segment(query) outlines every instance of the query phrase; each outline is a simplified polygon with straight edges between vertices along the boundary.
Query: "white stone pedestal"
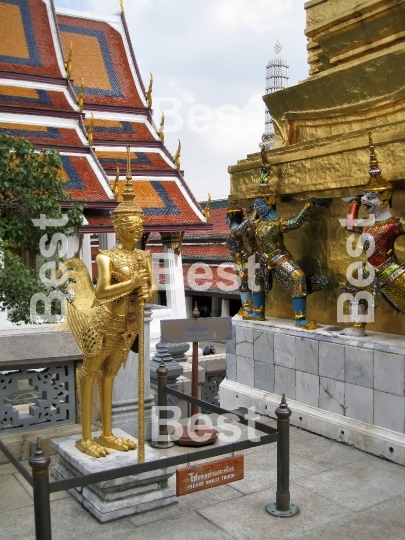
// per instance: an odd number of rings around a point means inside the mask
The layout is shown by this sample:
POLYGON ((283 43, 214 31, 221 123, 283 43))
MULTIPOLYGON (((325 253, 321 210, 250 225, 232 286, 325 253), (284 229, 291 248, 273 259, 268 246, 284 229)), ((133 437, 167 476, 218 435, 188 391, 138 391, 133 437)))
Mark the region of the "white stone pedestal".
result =
MULTIPOLYGON (((70 494, 101 523, 171 505, 177 503, 174 490, 168 487, 168 479, 175 473, 175 468, 171 467, 119 478, 69 490, 70 494)), ((110 470, 117 470, 137 463, 137 450, 126 452, 110 450, 110 455, 103 458, 96 458, 88 456, 78 450, 75 446, 76 436, 53 439, 52 444, 59 455, 59 461, 52 470, 53 477, 59 480, 110 470)), ((145 449, 145 458, 146 462, 162 459, 160 455, 146 444, 145 449)), ((114 435, 121 437, 125 437, 136 441, 137 440, 119 429, 114 429, 114 435)))
POLYGON ((233 320, 233 339, 227 342, 227 379, 222 382, 220 388, 220 404, 226 409, 255 406, 258 413, 272 415, 284 392, 292 410, 291 423, 313 432, 351 444, 359 448, 405 465, 405 336, 367 331, 366 337, 353 337, 342 335, 337 327, 322 325, 315 331, 296 329, 294 321, 270 318, 262 322, 245 321, 238 315, 233 320))

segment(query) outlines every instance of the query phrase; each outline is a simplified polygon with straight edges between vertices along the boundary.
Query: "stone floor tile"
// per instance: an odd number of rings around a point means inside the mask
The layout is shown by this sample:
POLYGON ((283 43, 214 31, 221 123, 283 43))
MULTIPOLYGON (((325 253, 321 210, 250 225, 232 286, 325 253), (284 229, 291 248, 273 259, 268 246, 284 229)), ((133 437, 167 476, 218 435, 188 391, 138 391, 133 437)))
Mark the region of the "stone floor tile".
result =
MULTIPOLYGON (((1 480, 0 503, 0 513, 10 510, 26 507, 32 505, 32 499, 21 484, 17 480, 14 475, 10 474, 2 476, 1 480)), ((0 521, 0 532, 1 530, 1 519, 0 521)))
POLYGON ((30 508, 19 508, 7 511, 1 511, 0 526, 0 540, 35 540, 35 533, 34 510, 32 505, 30 508))
POLYGON ((405 528, 403 516, 405 512, 405 497, 396 497, 362 511, 337 520, 307 532, 297 532, 295 538, 302 540, 337 540, 350 540, 354 539, 359 540, 403 540, 405 528))
POLYGON ((298 531, 304 531, 317 525, 321 525, 339 517, 347 515, 347 510, 308 490, 292 484, 291 489, 292 496, 291 501, 299 507, 299 514, 289 519, 276 518, 267 513, 266 506, 271 503, 275 502, 275 493, 268 489, 248 495, 244 497, 206 508, 199 509, 198 513, 225 530, 234 538, 240 540, 265 539, 269 538, 280 539, 288 539, 298 531))
MULTIPOLYGON (((178 497, 178 504, 163 508, 155 512, 148 512, 136 515, 129 519, 137 527, 148 523, 181 515, 199 508, 208 507, 224 501, 241 497, 241 493, 234 489, 228 484, 178 497)), ((169 479, 169 486, 175 489, 176 485, 176 480, 175 476, 169 479)))
MULTIPOLYGON (((213 523, 208 519, 196 512, 189 512, 168 519, 156 521, 140 526, 134 528, 129 537, 132 540, 142 540, 149 539, 158 540, 170 537, 179 540, 230 540, 234 538, 219 525, 213 523)), ((114 540, 116 540, 115 533, 114 540)))
POLYGON ((378 458, 369 457, 364 455, 363 459, 332 470, 323 472, 317 475, 297 479, 296 483, 327 498, 332 501, 354 511, 359 511, 405 493, 405 468, 378 458))

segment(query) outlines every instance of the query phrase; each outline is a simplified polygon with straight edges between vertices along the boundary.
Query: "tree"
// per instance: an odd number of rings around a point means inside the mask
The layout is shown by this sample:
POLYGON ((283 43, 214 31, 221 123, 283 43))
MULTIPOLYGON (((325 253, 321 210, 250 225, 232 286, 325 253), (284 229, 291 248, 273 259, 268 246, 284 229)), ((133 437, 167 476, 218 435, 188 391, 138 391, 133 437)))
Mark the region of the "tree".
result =
POLYGON ((76 233, 81 222, 83 207, 72 203, 66 213, 68 218, 67 224, 63 226, 46 226, 42 228, 33 224, 32 219, 38 220, 42 213, 48 220, 61 218, 60 202, 72 199, 63 189, 64 183, 61 174, 61 159, 58 152, 51 150, 37 150, 30 142, 23 138, 15 138, 5 132, 0 138, 0 301, 2 310, 10 309, 9 318, 13 323, 30 322, 30 299, 36 292, 47 294, 51 290, 39 280, 39 272, 37 268, 28 268, 23 262, 21 255, 26 250, 34 257, 40 253, 40 239, 47 234, 48 244, 54 234, 62 233, 69 237, 76 233))

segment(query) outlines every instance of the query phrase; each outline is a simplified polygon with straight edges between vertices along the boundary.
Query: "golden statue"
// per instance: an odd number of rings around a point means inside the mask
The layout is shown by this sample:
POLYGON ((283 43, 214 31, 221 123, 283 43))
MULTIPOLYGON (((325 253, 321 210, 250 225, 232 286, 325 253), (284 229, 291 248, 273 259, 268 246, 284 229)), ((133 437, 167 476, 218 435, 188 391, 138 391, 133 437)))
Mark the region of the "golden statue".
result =
POLYGON ((149 86, 147 92, 145 92, 145 97, 147 101, 147 106, 150 110, 152 107, 152 93, 153 81, 153 77, 152 73, 150 73, 150 77, 149 86))
POLYGON ((80 89, 78 94, 76 98, 76 102, 79 107, 80 112, 84 111, 83 110, 84 104, 84 78, 82 78, 81 83, 80 89))
POLYGON ((64 61, 64 65, 66 72, 67 79, 70 79, 71 77, 72 65, 72 58, 73 44, 71 40, 70 44, 68 56, 65 62, 64 61))
POLYGON ((86 134, 90 148, 93 146, 93 140, 94 122, 94 117, 93 113, 91 113, 91 117, 90 124, 88 130, 86 134))
POLYGON ((178 147, 176 153, 172 158, 176 166, 177 170, 180 170, 181 160, 180 162, 181 152, 181 142, 182 141, 178 140, 178 147))
POLYGON ((163 143, 164 141, 164 130, 165 116, 163 110, 162 113, 159 130, 158 129, 157 133, 163 143))
POLYGON ((208 197, 207 202, 205 208, 201 210, 202 213, 206 219, 207 223, 209 223, 210 216, 211 202, 211 196, 208 192, 208 197))
MULTIPOLYGON (((143 415, 144 393, 143 352, 143 320, 144 304, 153 300, 157 291, 152 272, 152 260, 149 252, 134 248, 143 236, 143 211, 133 200, 134 194, 132 186, 129 148, 127 148, 127 179, 123 194, 123 200, 112 213, 112 220, 119 244, 110 250, 101 250, 96 259, 98 274, 98 280, 95 290, 84 263, 76 258, 65 261, 70 282, 67 288, 75 293, 67 305, 68 324, 83 354, 83 365, 80 376, 82 439, 75 444, 79 450, 93 457, 100 457, 108 455, 108 448, 124 451, 136 449, 136 444, 131 440, 114 436, 112 429, 112 395, 114 379, 121 366, 125 364, 129 352, 138 338, 138 405, 138 462, 144 462, 144 428, 143 415), (93 385, 97 376, 100 380, 102 426, 101 435, 92 439, 91 426, 91 405, 93 385)), ((66 323, 63 329, 68 329, 66 323)))

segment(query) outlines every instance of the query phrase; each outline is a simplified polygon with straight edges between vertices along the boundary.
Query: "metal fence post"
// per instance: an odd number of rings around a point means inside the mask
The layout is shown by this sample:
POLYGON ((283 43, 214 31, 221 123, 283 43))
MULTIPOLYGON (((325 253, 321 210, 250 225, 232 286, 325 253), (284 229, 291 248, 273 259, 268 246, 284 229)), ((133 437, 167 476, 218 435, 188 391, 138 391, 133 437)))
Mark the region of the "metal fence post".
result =
POLYGON ((156 371, 158 378, 157 382, 158 384, 158 405, 159 427, 159 436, 157 441, 151 441, 151 446, 158 448, 169 448, 174 446, 174 442, 170 440, 167 425, 167 395, 165 390, 167 383, 167 376, 169 371, 165 364, 163 357, 156 371))
POLYGON ((289 419, 291 415, 291 411, 286 402, 285 394, 283 394, 281 402, 275 412, 277 419, 277 429, 279 433, 279 439, 277 443, 277 482, 276 503, 268 505, 266 509, 268 513, 278 517, 292 517, 298 513, 298 507, 290 502, 289 479, 289 432, 290 426, 289 419))
POLYGON ((34 508, 35 520, 36 540, 52 540, 50 504, 49 481, 49 473, 50 457, 45 454, 42 448, 38 436, 37 443, 31 443, 31 449, 29 463, 32 469, 33 481, 33 488, 34 508))

